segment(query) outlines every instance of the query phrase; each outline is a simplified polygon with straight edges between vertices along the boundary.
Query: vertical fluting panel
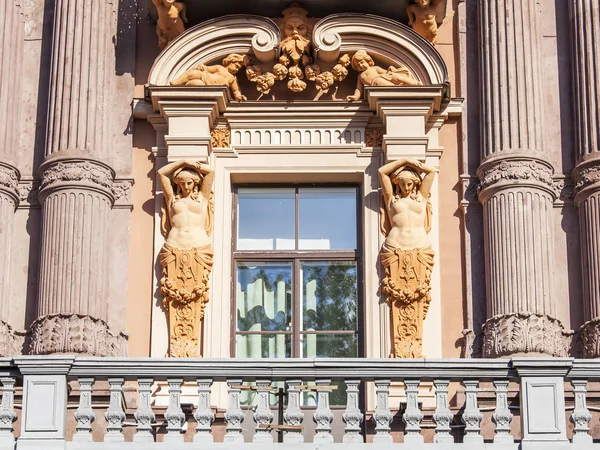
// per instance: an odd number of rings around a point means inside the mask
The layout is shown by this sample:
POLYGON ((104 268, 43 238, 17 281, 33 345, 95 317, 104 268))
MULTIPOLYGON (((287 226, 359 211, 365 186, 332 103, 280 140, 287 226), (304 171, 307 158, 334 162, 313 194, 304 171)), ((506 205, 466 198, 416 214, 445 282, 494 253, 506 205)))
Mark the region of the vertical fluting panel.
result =
POLYGON ((13 223, 13 218, 16 206, 16 198, 1 190, 0 191, 0 219, 1 223, 0 228, 0 275, 2 282, 0 282, 0 321, 7 323, 9 322, 9 310, 11 303, 11 286, 10 282, 11 262, 11 247, 13 223))
POLYGON ((540 41, 538 31, 537 3, 530 0, 495 0, 478 2, 480 15, 482 98, 482 117, 483 157, 508 151, 541 151, 543 131, 542 122, 540 68, 540 41))
POLYGON ((574 122, 577 128, 576 134, 578 157, 582 158, 591 156, 600 158, 600 155, 591 155, 600 151, 600 3, 596 0, 569 0, 571 18, 573 77, 572 83, 574 96, 574 122))
POLYGON ((571 25, 573 105, 577 159, 578 163, 573 172, 576 190, 575 202, 579 209, 583 295, 584 323, 581 328, 583 356, 588 357, 600 357, 600 232, 599 199, 600 195, 600 5, 597 0, 569 0, 571 25))

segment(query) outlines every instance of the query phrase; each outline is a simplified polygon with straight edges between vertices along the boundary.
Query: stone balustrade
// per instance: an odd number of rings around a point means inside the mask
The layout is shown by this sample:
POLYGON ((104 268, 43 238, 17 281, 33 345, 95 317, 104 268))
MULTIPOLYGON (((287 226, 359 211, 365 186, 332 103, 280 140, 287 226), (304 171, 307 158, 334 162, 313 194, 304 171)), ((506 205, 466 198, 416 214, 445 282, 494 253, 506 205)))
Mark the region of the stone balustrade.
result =
POLYGON ((149 444, 158 447, 231 449, 258 443, 274 448, 369 447, 392 444, 408 449, 431 443, 428 448, 449 448, 482 449, 486 448, 519 449, 547 448, 550 442, 562 443, 560 449, 595 447, 590 430, 598 427, 590 411, 599 409, 587 404, 600 400, 595 394, 589 400, 588 385, 595 393, 600 380, 600 361, 548 358, 410 360, 394 359, 198 359, 106 358, 52 356, 7 358, 0 359, 0 381, 2 385, 2 400, 0 408, 0 448, 144 448, 149 444), (330 405, 332 393, 337 387, 342 392, 345 405, 330 405), (317 401, 310 407, 304 406, 307 392, 317 401), (430 392, 430 406, 424 406, 423 391, 430 392), (246 393, 251 392, 254 402, 247 402, 246 393), (21 428, 13 431, 13 423, 17 419, 21 428), (372 402, 364 400, 365 393, 373 396, 372 402), (167 391, 159 400, 158 389, 167 391), (567 434, 568 420, 574 424, 567 434))

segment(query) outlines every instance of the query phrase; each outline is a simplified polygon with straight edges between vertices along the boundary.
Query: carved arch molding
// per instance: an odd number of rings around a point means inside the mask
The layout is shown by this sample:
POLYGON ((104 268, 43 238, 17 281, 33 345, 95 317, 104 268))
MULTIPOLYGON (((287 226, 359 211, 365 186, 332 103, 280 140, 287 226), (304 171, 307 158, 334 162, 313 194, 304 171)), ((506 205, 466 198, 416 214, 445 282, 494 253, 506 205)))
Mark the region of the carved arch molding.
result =
MULTIPOLYGON (((341 13, 328 16, 317 22, 312 31, 312 57, 317 64, 332 65, 344 54, 365 50, 381 64, 405 67, 424 85, 448 85, 448 72, 442 57, 428 41, 410 28, 393 20, 373 15, 346 13, 341 13)), ((279 55, 279 45, 282 38, 279 26, 271 19, 259 16, 245 15, 229 15, 201 23, 189 29, 173 41, 158 57, 151 70, 148 82, 149 86, 164 86, 187 70, 199 65, 219 62, 228 55, 233 53, 253 55, 259 63, 275 63, 279 55)))

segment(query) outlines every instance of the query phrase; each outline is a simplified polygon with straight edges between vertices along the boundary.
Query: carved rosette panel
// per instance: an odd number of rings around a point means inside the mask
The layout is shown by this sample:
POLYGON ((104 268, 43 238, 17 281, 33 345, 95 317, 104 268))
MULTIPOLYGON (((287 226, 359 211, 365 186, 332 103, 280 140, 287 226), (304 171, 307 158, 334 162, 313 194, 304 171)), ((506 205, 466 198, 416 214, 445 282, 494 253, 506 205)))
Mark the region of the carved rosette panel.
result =
POLYGON ((495 316, 487 320, 484 327, 483 357, 500 357, 522 353, 532 353, 549 355, 555 357, 568 357, 573 332, 565 330, 560 321, 546 315, 527 313, 517 313, 495 316))
POLYGON ((86 354, 91 356, 110 357, 116 357, 127 356, 127 345, 128 335, 124 333, 114 334, 104 321, 90 316, 77 314, 53 314, 41 317, 35 320, 31 326, 31 340, 29 344, 29 354, 40 355, 58 353, 71 353, 86 354))
POLYGON ((543 160, 530 157, 518 156, 508 156, 510 157, 494 158, 482 163, 477 172, 477 174, 481 182, 479 190, 479 198, 482 203, 492 195, 499 190, 516 186, 521 187, 525 186, 535 188, 540 188, 546 190, 554 197, 556 196, 556 189, 553 177, 554 170, 551 164, 543 160))
MULTIPOLYGON (((41 202, 51 193, 56 190, 71 188, 78 189, 90 189, 101 193, 108 197, 111 203, 114 203, 115 197, 114 191, 113 193, 115 173, 109 166, 97 160, 85 158, 64 156, 66 157, 50 158, 40 167, 41 176, 40 195, 41 202)), ((116 191, 121 191, 118 187, 116 191)))
POLYGON ((215 128, 211 130, 211 144, 213 148, 229 148, 231 145, 231 130, 227 128, 215 128))
POLYGON ((13 201, 16 207, 19 200, 19 184, 20 174, 18 170, 14 167, 5 163, 0 162, 0 193, 3 193, 9 196, 13 201))

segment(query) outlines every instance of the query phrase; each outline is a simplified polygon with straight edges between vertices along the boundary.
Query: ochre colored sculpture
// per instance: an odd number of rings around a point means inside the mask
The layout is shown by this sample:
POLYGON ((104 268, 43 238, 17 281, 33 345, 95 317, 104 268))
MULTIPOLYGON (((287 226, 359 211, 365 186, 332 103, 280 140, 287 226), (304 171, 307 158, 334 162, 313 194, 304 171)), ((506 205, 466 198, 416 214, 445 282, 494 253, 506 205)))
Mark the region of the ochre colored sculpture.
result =
POLYGON ((433 45, 437 44, 438 32, 438 26, 436 20, 436 15, 442 0, 415 0, 415 3, 408 6, 406 11, 409 18, 409 25, 419 34, 428 40, 433 45))
POLYGON ((236 100, 241 101, 246 100, 246 97, 241 93, 236 76, 237 73, 244 64, 245 60, 244 56, 237 54, 230 54, 222 61, 222 65, 207 66, 203 64, 197 66, 184 72, 181 76, 170 82, 171 85, 178 86, 229 86, 233 96, 236 100))
POLYGON ((375 65, 374 61, 368 53, 363 50, 359 50, 354 55, 351 62, 352 68, 359 73, 355 94, 347 96, 347 101, 355 101, 361 98, 364 86, 401 86, 405 85, 412 86, 423 84, 411 74, 407 68, 403 67, 398 68, 390 66, 387 70, 375 65))
POLYGON ((168 312, 169 326, 169 346, 168 357, 200 357, 201 353, 199 337, 206 304, 209 300, 208 289, 208 280, 213 264, 213 251, 209 238, 212 231, 213 205, 211 188, 214 180, 214 170, 203 163, 190 161, 178 161, 162 167, 158 172, 164 196, 164 205, 162 213, 163 232, 166 237, 166 241, 159 255, 160 264, 163 268, 160 290, 164 297, 163 304, 168 312))
POLYGON ((161 51, 172 41, 185 31, 184 22, 187 23, 186 10, 186 6, 184 3, 173 0, 152 0, 157 9, 158 15, 157 25, 156 29, 159 41, 159 47, 161 51))
POLYGON ((391 309, 391 327, 392 349, 389 357, 404 358, 422 358, 422 345, 423 323, 431 300, 430 291, 430 279, 434 261, 434 254, 428 236, 431 226, 431 216, 430 191, 435 175, 435 169, 416 160, 403 159, 386 164, 378 170, 383 194, 382 231, 387 236, 380 254, 385 273, 381 289, 391 309))

